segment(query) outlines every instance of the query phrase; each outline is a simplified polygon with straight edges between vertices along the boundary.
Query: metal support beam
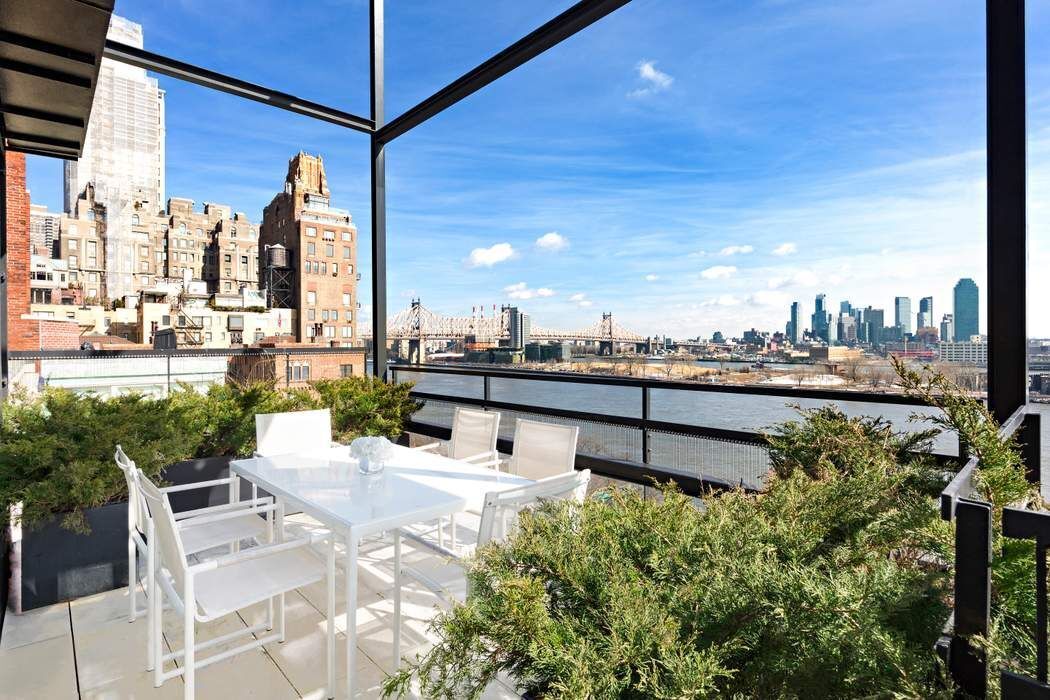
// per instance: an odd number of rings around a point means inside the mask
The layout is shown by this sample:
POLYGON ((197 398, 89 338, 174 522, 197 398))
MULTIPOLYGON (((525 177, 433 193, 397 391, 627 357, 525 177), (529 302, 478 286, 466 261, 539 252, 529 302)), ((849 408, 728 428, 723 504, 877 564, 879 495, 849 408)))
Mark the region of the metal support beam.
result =
MULTIPOLYGON (((371 137, 371 263, 372 281, 373 375, 385 380, 387 373, 387 349, 386 208, 385 147, 373 131, 371 137)), ((370 106, 372 123, 377 127, 383 126, 384 118, 384 0, 370 0, 370 106)))
POLYGON ((78 117, 66 115, 48 111, 34 109, 26 107, 0 103, 0 114, 6 114, 55 123, 81 128, 85 126, 84 120, 78 117))
POLYGON ((378 130, 380 142, 387 143, 429 119, 616 10, 627 4, 631 0, 582 0, 569 9, 459 78, 378 130))
POLYGON ((997 420, 1004 421, 1027 400, 1026 277, 1027 256, 1026 239, 1025 0, 986 0, 987 98, 987 175, 988 355, 988 401, 990 410, 997 420))
POLYGON ((71 140, 19 132, 9 131, 6 134, 6 138, 12 141, 20 141, 34 144, 48 148, 52 147, 77 152, 81 147, 80 142, 71 140))
POLYGON ((295 97, 291 95, 131 46, 107 39, 103 56, 109 59, 269 105, 366 133, 373 132, 373 121, 324 105, 295 97))
POLYGON ((84 76, 33 64, 6 58, 0 58, 0 68, 38 77, 90 90, 92 86, 92 79, 84 76))
POLYGON ((92 53, 82 51, 66 46, 46 41, 14 32, 0 29, 0 43, 6 43, 76 62, 94 66, 96 61, 95 57, 92 53))

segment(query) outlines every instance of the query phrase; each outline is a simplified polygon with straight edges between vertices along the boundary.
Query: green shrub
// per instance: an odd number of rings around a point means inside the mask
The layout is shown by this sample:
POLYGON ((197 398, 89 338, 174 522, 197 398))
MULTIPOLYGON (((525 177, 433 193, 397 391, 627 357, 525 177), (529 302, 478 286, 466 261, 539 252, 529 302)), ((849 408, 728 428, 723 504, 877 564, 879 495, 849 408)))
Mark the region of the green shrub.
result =
MULTIPOLYGON (((936 429, 902 435, 881 419, 847 417, 835 407, 799 411, 799 418, 775 427, 768 435, 772 471, 765 491, 755 496, 737 492, 703 498, 703 509, 671 490, 654 502, 620 489, 580 504, 546 504, 520 517, 520 529, 509 541, 482 549, 467 566, 471 597, 433 620, 436 646, 385 684, 387 695, 403 694, 417 678, 425 697, 476 697, 498 673, 507 672, 523 690, 544 697, 674 698, 697 697, 947 697, 951 687, 932 648, 950 611, 954 526, 939 519, 936 497, 950 475, 927 454, 936 429)), ((976 479, 983 497, 995 504, 997 527, 1002 507, 1040 502, 1026 480, 1015 442, 997 438, 997 425, 984 406, 942 376, 896 364, 901 389, 943 410, 933 427, 956 431, 982 463, 976 479)), ((1001 539, 995 534, 993 631, 983 642, 994 664, 1030 669, 1034 652, 1034 563, 1031 543, 1001 539)))
POLYGON ((12 503, 23 502, 22 524, 28 529, 60 514, 63 526, 81 532, 87 531, 83 510, 126 498, 126 484, 112 457, 118 443, 147 475, 156 479, 169 464, 196 457, 251 455, 255 448, 254 414, 330 407, 333 415, 333 433, 338 441, 364 435, 399 436, 403 423, 422 405, 410 399, 411 384, 388 385, 376 379, 358 377, 315 382, 309 389, 281 389, 271 383, 213 385, 204 394, 184 385, 163 399, 132 395, 104 398, 51 388, 37 396, 17 395, 0 405, 0 504, 5 514, 12 503))
POLYGON ((932 696, 938 693, 934 645, 947 614, 948 573, 927 563, 929 552, 943 552, 950 544, 950 532, 929 496, 932 463, 921 456, 898 462, 899 449, 915 439, 888 432, 883 424, 848 418, 832 409, 805 412, 771 436, 771 450, 777 470, 760 496, 736 492, 704 499, 703 510, 677 492, 666 491, 660 500, 645 500, 631 491, 611 490, 607 497, 578 504, 549 504, 522 516, 519 533, 507 543, 483 549, 469 566, 470 600, 435 619, 436 647, 386 684, 390 695, 406 690, 415 675, 426 697, 475 698, 499 671, 510 673, 524 690, 546 697, 676 698, 717 696, 780 697, 932 696), (838 452, 852 457, 844 464, 835 456, 838 452))
POLYGON ((64 527, 82 532, 86 531, 83 510, 126 497, 126 481, 113 462, 115 446, 121 444, 148 476, 155 477, 169 464, 193 456, 198 448, 198 437, 177 420, 171 401, 134 395, 106 399, 76 394, 63 389, 47 389, 37 398, 15 396, 0 405, 0 503, 6 512, 9 504, 23 501, 22 524, 29 528, 61 513, 64 527))
POLYGON ((332 415, 333 433, 337 441, 346 442, 362 436, 384 436, 394 440, 400 435, 404 424, 423 404, 410 398, 411 383, 388 384, 374 377, 366 376, 332 380, 318 380, 311 384, 321 405, 330 408, 332 415))

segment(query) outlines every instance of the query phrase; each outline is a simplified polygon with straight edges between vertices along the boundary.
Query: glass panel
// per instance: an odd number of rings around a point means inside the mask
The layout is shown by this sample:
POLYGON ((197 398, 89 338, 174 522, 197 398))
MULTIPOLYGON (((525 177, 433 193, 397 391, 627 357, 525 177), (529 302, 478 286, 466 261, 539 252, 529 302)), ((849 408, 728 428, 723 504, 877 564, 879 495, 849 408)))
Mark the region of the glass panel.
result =
POLYGON ((137 41, 147 50, 327 105, 367 116, 369 101, 369 28, 367 2, 310 2, 298 3, 273 0, 214 4, 200 1, 152 0, 118 0, 114 14, 127 21, 111 31, 116 39, 128 44, 137 41))

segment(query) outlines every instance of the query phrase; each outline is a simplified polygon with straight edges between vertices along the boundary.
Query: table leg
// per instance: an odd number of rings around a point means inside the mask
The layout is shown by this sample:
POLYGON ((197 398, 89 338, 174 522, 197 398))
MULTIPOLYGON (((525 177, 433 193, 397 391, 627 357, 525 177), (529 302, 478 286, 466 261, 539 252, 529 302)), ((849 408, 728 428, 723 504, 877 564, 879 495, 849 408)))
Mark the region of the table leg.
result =
POLYGON ((401 632, 401 605, 402 601, 401 552, 401 534, 399 529, 394 529, 394 617, 393 640, 393 667, 395 671, 399 669, 401 658, 400 654, 401 646, 400 640, 401 632))
POLYGON ((335 570, 335 538, 333 533, 329 540, 327 556, 327 583, 326 635, 327 685, 327 694, 330 699, 335 697, 335 678, 336 674, 335 661, 335 589, 336 585, 335 570))
POLYGON ((358 577, 357 564, 359 543, 356 534, 351 530, 348 535, 346 546, 347 550, 346 571, 346 604, 347 626, 347 648, 346 652, 347 666, 347 697, 352 700, 355 696, 357 645, 357 629, 356 620, 358 589, 358 577))

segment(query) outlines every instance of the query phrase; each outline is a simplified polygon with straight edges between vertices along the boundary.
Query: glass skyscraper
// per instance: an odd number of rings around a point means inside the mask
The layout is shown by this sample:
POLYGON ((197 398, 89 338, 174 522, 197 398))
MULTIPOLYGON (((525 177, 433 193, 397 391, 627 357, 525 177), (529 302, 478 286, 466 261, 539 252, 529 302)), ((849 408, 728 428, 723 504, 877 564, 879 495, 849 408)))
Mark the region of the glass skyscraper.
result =
POLYGON ((901 335, 913 333, 911 307, 911 301, 909 297, 895 297, 895 325, 899 330, 901 335))
POLYGON ((970 278, 961 278, 954 287, 954 307, 953 311, 954 329, 954 341, 968 341, 970 337, 979 334, 979 296, 977 284, 970 278))

